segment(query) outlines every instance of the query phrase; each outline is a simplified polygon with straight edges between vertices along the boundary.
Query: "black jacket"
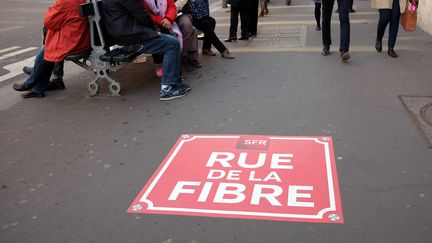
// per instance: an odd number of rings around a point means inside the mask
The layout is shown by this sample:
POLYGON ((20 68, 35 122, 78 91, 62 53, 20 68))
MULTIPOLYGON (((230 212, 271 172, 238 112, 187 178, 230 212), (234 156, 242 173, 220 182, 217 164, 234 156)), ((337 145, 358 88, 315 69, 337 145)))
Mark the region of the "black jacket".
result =
POLYGON ((103 10, 102 12, 104 25, 113 42, 120 45, 128 45, 142 43, 142 42, 159 36, 158 32, 155 31, 155 27, 141 0, 103 0, 103 10))

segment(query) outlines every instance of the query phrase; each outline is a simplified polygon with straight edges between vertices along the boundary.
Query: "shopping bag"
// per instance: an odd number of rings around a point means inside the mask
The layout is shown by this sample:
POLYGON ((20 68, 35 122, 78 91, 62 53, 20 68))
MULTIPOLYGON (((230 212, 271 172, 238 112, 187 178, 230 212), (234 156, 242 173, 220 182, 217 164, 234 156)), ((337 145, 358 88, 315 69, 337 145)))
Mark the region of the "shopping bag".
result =
POLYGON ((400 21, 400 22, 402 26, 405 31, 410 32, 414 31, 416 29, 417 15, 417 6, 415 2, 413 1, 409 1, 407 4, 407 6, 405 12, 401 14, 400 21))

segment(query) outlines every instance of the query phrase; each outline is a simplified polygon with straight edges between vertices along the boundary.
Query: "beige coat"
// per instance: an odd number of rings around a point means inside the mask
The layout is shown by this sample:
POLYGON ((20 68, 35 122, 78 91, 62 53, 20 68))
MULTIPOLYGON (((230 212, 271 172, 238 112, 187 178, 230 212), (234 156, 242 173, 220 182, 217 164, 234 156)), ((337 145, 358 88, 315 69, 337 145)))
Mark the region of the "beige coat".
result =
MULTIPOLYGON (((372 0, 371 3, 371 7, 377 9, 390 9, 392 8, 392 4, 393 0, 372 0)), ((399 0, 400 8, 401 13, 404 13, 406 8, 407 0, 399 0)))

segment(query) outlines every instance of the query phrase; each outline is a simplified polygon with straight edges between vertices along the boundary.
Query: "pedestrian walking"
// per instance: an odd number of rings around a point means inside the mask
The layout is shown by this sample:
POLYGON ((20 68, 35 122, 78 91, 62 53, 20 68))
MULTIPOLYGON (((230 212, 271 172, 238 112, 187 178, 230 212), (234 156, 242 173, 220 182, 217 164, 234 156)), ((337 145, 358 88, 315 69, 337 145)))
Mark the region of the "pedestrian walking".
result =
MULTIPOLYGON (((350 0, 337 0, 338 5, 339 9, 340 35, 340 46, 339 50, 342 61, 345 62, 351 57, 349 53, 350 37, 350 27, 349 16, 350 0)), ((322 55, 327 57, 330 53, 330 47, 332 43, 331 36, 331 19, 332 15, 333 7, 335 0, 322 0, 322 10, 323 14, 322 23, 322 38, 323 46, 322 55)))
POLYGON ((322 30, 321 29, 321 0, 314 0, 315 7, 314 12, 316 23, 317 24, 315 29, 318 31, 322 30))
POLYGON ((372 0, 371 5, 372 9, 373 8, 379 9, 379 19, 377 27, 377 33, 375 47, 378 52, 382 52, 382 39, 384 35, 387 26, 390 22, 389 32, 388 43, 388 55, 393 58, 397 58, 398 54, 394 50, 398 32, 400 15, 405 12, 407 0, 372 0))

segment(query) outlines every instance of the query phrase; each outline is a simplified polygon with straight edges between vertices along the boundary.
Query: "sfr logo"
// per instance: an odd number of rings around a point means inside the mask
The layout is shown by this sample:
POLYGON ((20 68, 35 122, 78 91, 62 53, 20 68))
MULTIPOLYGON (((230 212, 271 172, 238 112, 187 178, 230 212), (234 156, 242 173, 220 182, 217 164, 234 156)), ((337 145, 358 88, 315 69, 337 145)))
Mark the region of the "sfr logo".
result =
POLYGON ((264 136, 241 136, 238 141, 237 146, 238 149, 245 149, 260 150, 264 150, 268 149, 269 145, 269 141, 268 137, 264 136))

